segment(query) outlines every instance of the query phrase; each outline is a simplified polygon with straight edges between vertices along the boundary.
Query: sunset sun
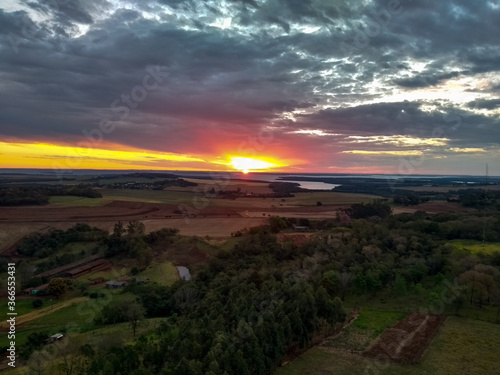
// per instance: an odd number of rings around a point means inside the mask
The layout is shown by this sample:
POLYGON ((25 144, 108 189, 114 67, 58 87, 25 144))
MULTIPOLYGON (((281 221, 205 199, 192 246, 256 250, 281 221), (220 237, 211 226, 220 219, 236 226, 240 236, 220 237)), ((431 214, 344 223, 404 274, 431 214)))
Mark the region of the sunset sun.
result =
POLYGON ((270 169, 282 166, 276 162, 272 162, 262 159, 242 157, 230 157, 230 164, 233 168, 241 171, 245 174, 249 173, 250 171, 270 169))

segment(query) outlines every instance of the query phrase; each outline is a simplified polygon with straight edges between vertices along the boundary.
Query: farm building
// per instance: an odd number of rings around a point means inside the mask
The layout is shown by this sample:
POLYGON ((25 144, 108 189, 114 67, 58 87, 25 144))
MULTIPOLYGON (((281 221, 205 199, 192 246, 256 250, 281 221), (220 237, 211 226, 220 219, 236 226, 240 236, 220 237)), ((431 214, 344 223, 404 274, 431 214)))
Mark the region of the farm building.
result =
POLYGON ((37 275, 39 277, 45 277, 45 276, 49 277, 56 276, 64 272, 85 264, 100 258, 100 255, 94 255, 89 257, 88 257, 71 263, 63 266, 58 267, 48 271, 46 271, 37 275))
POLYGON ((89 283, 94 285, 97 284, 103 283, 106 280, 102 277, 99 277, 95 278, 88 278, 89 283))
POLYGON ((47 283, 48 284, 44 284, 37 287, 31 287, 24 290, 23 291, 24 294, 29 295, 35 295, 42 291, 43 291, 47 288, 49 284, 47 283))
POLYGON ((106 287, 109 289, 117 289, 126 286, 127 283, 125 282, 123 282, 111 280, 107 282, 106 283, 106 287))
POLYGON ((306 226, 293 225, 293 229, 296 230, 305 231, 303 230, 308 230, 309 228, 310 227, 306 226))
POLYGON ((100 259, 80 267, 66 271, 63 275, 66 277, 75 278, 80 276, 86 273, 107 268, 111 266, 111 264, 108 260, 100 259))

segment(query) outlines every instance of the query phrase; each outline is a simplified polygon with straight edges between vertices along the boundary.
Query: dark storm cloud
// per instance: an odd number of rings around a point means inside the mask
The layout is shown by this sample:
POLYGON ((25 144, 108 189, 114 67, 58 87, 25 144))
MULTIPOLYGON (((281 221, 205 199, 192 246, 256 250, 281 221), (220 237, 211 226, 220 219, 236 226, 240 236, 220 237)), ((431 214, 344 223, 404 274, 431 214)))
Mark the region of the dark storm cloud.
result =
POLYGON ((500 108, 500 99, 492 99, 490 100, 477 100, 473 102, 468 103, 467 107, 471 108, 473 108, 486 109, 491 110, 500 108))
POLYGON ((419 75, 414 77, 408 78, 404 78, 393 80, 396 84, 402 87, 409 88, 419 88, 423 87, 434 86, 442 82, 451 78, 455 78, 461 74, 458 72, 449 72, 451 73, 442 74, 438 73, 433 75, 431 74, 423 75, 419 75))
POLYGON ((78 0, 68 0, 62 1, 52 0, 54 1, 33 2, 29 2, 26 4, 33 9, 44 13, 53 15, 58 23, 65 25, 71 25, 72 23, 91 24, 94 22, 93 18, 87 8, 90 2, 86 2, 78 0))
MULTIPOLYGON (((302 141, 314 150, 327 149, 350 135, 408 135, 432 139, 435 129, 444 128, 443 136, 455 147, 480 147, 498 143, 500 136, 495 115, 477 114, 474 109, 498 110, 498 83, 491 83, 490 98, 479 99, 475 105, 451 103, 446 96, 442 100, 386 101, 385 97, 402 88, 409 93, 414 89, 434 88, 456 78, 474 78, 476 74, 493 74, 500 70, 500 9, 492 7, 489 2, 400 0, 400 11, 391 13, 389 0, 372 1, 369 5, 353 1, 335 2, 324 0, 229 0, 224 7, 219 1, 182 0, 140 1, 132 0, 117 7, 108 1, 67 1, 32 1, 27 4, 30 11, 0 12, 0 73, 3 84, 0 88, 0 133, 6 137, 37 140, 42 138, 70 141, 82 136, 83 130, 96 128, 102 118, 116 120, 117 114, 110 109, 113 101, 125 106, 122 97, 141 85, 149 67, 159 66, 165 79, 140 102, 106 139, 106 141, 165 151, 187 150, 194 139, 203 140, 206 129, 210 129, 210 138, 242 139, 265 125, 278 124, 286 130, 314 129, 343 134, 341 138, 287 135, 282 138, 294 146, 302 141), (12 47, 12 33, 22 38, 17 53, 12 47), (28 37, 23 37, 23 28, 37 30, 28 37), (425 67, 416 69, 412 61, 425 61, 425 67), (283 114, 298 110, 293 121, 283 114), (231 19, 231 25, 221 28, 216 25, 231 19), (42 21, 31 12, 42 15, 42 21), (430 112, 424 106, 434 106, 430 112)), ((214 147, 206 143, 201 148, 208 150, 214 147)), ((366 148, 383 146, 365 144, 366 148)))

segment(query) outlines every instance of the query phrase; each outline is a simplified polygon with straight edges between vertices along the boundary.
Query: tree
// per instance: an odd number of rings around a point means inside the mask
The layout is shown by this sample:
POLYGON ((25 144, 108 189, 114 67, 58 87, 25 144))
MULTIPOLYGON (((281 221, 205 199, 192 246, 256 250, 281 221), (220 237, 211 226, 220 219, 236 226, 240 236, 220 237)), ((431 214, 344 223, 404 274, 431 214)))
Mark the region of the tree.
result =
POLYGON ((345 297, 345 295, 350 288, 353 277, 352 273, 347 272, 343 272, 340 274, 339 281, 339 287, 341 295, 341 300, 344 301, 345 297))
POLYGON ((144 235, 145 230, 145 226, 142 222, 136 221, 130 221, 127 226, 127 235, 129 238, 133 238, 142 235, 144 235))
POLYGON ((333 297, 336 293, 338 291, 338 287, 340 282, 339 277, 335 271, 334 270, 330 270, 330 271, 325 272, 321 281, 321 285, 325 288, 329 295, 333 297))
POLYGON ((396 296, 405 296, 407 293, 407 289, 406 282, 405 278, 398 274, 396 277, 396 278, 393 291, 396 296))
POLYGON ((269 219, 269 222, 272 234, 273 233, 277 233, 279 232, 283 229, 287 228, 287 224, 286 220, 277 216, 274 216, 269 219))
POLYGON ((126 231, 122 222, 121 221, 117 221, 119 222, 115 223, 113 231, 113 236, 120 238, 126 231))
POLYGON ((142 238, 136 238, 130 243, 129 248, 129 255, 133 258, 137 259, 139 268, 143 269, 147 267, 151 262, 153 258, 153 254, 151 249, 142 238))
POLYGON ((141 322, 144 318, 145 311, 142 305, 137 301, 129 302, 131 301, 124 301, 123 305, 124 311, 124 315, 127 320, 130 324, 132 328, 134 337, 136 336, 136 331, 141 322))
POLYGON ((68 287, 67 280, 62 278, 54 278, 50 280, 48 287, 48 293, 54 295, 58 299, 63 294, 67 291, 68 287))

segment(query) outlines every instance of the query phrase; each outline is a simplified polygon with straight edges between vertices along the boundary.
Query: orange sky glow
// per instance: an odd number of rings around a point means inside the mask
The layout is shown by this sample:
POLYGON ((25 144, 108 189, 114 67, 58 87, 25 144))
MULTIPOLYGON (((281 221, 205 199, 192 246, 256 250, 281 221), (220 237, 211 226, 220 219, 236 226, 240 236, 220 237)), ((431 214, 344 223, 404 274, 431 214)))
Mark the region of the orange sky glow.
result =
POLYGON ((287 161, 268 156, 258 155, 250 157, 245 155, 226 154, 222 156, 213 155, 197 156, 174 153, 166 153, 143 150, 114 145, 105 145, 105 148, 96 148, 76 147, 44 143, 0 142, 0 153, 5 156, 0 159, 0 168, 45 168, 68 169, 100 169, 104 170, 111 169, 186 170, 215 171, 235 170, 244 172, 259 171, 286 171, 290 163, 302 163, 298 160, 287 161))

